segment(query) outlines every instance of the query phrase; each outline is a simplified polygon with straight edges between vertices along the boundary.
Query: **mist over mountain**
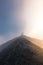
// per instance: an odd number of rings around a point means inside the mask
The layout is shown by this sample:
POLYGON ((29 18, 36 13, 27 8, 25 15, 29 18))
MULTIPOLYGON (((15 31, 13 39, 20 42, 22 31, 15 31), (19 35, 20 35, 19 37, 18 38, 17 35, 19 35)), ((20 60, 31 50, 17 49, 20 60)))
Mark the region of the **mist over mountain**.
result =
POLYGON ((36 40, 29 37, 22 35, 18 37, 9 41, 6 43, 0 46, 0 65, 43 65, 43 49, 36 45, 32 42, 30 41, 33 40, 33 41, 36 40))

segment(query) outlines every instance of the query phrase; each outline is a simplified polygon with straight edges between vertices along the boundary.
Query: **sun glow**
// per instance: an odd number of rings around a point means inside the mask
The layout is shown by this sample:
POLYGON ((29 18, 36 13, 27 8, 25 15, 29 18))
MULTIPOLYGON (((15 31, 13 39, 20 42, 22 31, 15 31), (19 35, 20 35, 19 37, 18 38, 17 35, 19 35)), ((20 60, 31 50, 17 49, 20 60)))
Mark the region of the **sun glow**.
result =
POLYGON ((24 35, 25 34, 28 36, 40 39, 43 39, 43 0, 25 0, 24 3, 24 11, 26 24, 25 30, 24 33, 25 31, 24 35))

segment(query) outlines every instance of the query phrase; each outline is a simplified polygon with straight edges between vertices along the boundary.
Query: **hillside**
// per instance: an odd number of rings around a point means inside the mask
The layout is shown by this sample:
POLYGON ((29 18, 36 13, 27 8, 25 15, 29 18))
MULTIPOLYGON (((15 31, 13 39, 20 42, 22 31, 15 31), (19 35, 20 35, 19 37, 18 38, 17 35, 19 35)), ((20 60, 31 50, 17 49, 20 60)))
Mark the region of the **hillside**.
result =
POLYGON ((0 65, 43 65, 43 49, 38 46, 31 41, 31 38, 29 38, 25 36, 21 36, 17 38, 16 38, 12 40, 11 40, 0 47, 1 51, 0 54, 0 65), (2 46, 3 48, 2 50, 1 48, 2 46))

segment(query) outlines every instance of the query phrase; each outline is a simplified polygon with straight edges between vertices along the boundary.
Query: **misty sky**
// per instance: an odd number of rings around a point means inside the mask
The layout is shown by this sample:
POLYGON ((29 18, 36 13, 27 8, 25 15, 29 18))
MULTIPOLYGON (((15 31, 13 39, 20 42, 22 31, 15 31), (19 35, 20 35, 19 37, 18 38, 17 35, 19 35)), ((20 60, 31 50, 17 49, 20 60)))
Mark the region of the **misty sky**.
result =
POLYGON ((20 35, 23 31, 25 35, 37 38, 43 39, 43 0, 0 0, 0 45, 9 40, 19 35, 20 35))

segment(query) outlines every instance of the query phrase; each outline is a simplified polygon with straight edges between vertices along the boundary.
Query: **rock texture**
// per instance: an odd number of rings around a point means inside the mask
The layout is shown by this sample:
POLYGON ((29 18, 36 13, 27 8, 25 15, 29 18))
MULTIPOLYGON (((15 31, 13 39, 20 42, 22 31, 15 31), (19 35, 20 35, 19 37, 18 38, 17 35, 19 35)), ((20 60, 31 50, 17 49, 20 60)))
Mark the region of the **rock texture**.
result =
POLYGON ((5 43, 4 45, 0 46, 0 65, 43 65, 43 49, 42 49, 36 45, 34 44, 30 41, 29 42, 29 37, 28 40, 26 36, 21 36, 19 37, 14 39, 9 41, 10 42, 5 43))

